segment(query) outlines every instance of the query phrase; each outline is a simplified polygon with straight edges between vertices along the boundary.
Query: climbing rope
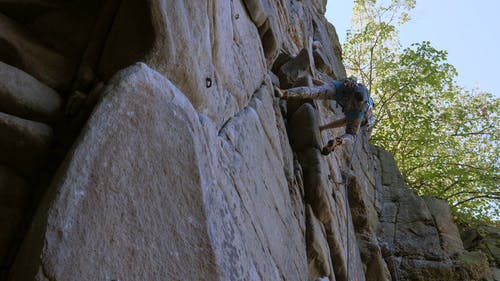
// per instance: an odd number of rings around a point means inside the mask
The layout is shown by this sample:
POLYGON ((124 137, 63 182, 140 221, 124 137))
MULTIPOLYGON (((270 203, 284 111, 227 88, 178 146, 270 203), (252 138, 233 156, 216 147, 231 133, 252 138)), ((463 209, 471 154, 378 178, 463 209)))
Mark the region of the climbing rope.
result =
MULTIPOLYGON (((350 257, 350 233, 349 229, 350 213, 350 206, 348 196, 348 189, 350 178, 350 172, 346 177, 344 186, 345 198, 345 204, 346 222, 345 220, 346 230, 346 281, 349 281, 350 257)), ((350 156, 349 160, 349 164, 347 166, 348 171, 352 170, 352 165, 354 154, 356 150, 359 137, 360 136, 356 136, 350 156)), ((392 255, 388 257, 393 268, 394 274, 396 276, 392 276, 396 281, 400 281, 398 269, 396 265, 395 259, 392 255)), ((330 140, 327 145, 328 146, 323 146, 322 153, 327 156, 330 152, 334 151, 337 145, 331 142, 335 140, 330 140), (329 148, 326 152, 324 149, 328 147, 329 148)), ((324 138, 320 138, 322 143, 324 144, 323 139, 324 138)))
MULTIPOLYGON (((346 214, 346 235, 347 239, 346 256, 346 280, 349 281, 350 256, 349 247, 350 249, 349 225, 350 211, 350 207, 348 197, 348 188, 350 177, 351 176, 347 175, 344 188, 345 188, 346 214)), ((396 266, 395 259, 391 253, 391 257, 389 257, 395 276, 396 281, 400 281, 398 269, 396 266)), ((359 136, 356 136, 352 151, 350 156, 349 163, 347 167, 348 170, 352 170, 352 164, 354 153, 355 152, 359 136)))
MULTIPOLYGON (((351 176, 347 174, 344 186, 345 191, 345 199, 346 227, 346 239, 347 237, 346 246, 346 280, 349 281, 350 256, 350 239, 349 235, 350 235, 349 227, 350 211, 350 207, 348 197, 348 188, 350 177, 351 176)), ((327 155, 332 151, 334 151, 337 145, 334 143, 330 143, 334 140, 330 140, 327 145, 322 147, 324 148, 321 150, 322 154, 327 155), (325 147, 330 147, 326 152, 325 147)), ((347 165, 347 169, 350 170, 352 169, 352 163, 355 150, 358 142, 359 136, 356 136, 355 139, 349 160, 349 164, 347 165)), ((323 138, 320 138, 323 145, 323 138)))
MULTIPOLYGON (((344 187, 345 189, 345 199, 346 205, 345 203, 346 209, 345 207, 346 217, 346 235, 347 239, 346 252, 346 280, 349 281, 350 256, 350 236, 349 227, 350 209, 348 197, 348 186, 350 178, 350 174, 346 176, 346 178, 344 187)), ((349 165, 347 167, 348 170, 351 170, 352 163, 354 154, 359 137, 360 136, 356 136, 350 157, 349 161, 349 165)))

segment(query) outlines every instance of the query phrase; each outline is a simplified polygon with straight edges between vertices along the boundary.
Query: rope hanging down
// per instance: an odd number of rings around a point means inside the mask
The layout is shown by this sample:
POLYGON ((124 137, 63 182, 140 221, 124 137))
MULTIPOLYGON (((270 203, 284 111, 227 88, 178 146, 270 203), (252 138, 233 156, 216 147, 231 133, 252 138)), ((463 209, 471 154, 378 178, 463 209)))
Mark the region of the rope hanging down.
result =
MULTIPOLYGON (((346 246, 346 281, 349 281, 350 257, 350 233, 349 229, 350 213, 350 208, 348 196, 348 189, 350 178, 350 172, 346 177, 344 186, 345 198, 345 209, 346 219, 345 223, 346 227, 346 239, 347 237, 346 246)), ((331 139, 325 147, 321 150, 322 154, 327 155, 332 151, 334 151, 337 145, 331 139)), ((347 170, 350 171, 352 170, 352 163, 354 155, 356 150, 359 137, 356 137, 353 146, 350 156, 349 160, 349 164, 347 166, 347 170)), ((397 267, 393 258, 391 258, 391 264, 394 269, 394 276, 390 276, 397 281, 400 281, 397 267)), ((323 143, 323 138, 320 138, 321 142, 323 143)))
MULTIPOLYGON (((344 188, 345 196, 345 202, 346 209, 345 207, 346 219, 346 235, 347 239, 346 252, 346 280, 349 281, 350 256, 350 246, 349 227, 350 209, 348 197, 348 188, 350 177, 350 171, 349 173, 346 177, 344 188)), ((354 143, 347 168, 348 170, 352 170, 352 163, 354 154, 359 137, 356 137, 354 143)))
MULTIPOLYGON (((347 240, 346 251, 346 281, 349 281, 350 255, 349 248, 350 248, 350 244, 349 233, 350 235, 349 227, 350 209, 348 197, 348 187, 350 178, 347 174, 344 186, 345 198, 345 202, 346 202, 345 206, 346 220, 346 236, 347 240)), ((354 153, 355 152, 359 137, 355 137, 355 139, 349 160, 349 163, 347 167, 348 170, 352 170, 352 164, 354 153)), ((337 145, 333 144, 330 146, 330 140, 328 145, 323 147, 322 154, 327 155, 332 151, 334 151, 337 145), (326 147, 330 147, 329 152, 325 154, 324 151, 326 147)), ((320 138, 322 143, 324 144, 322 138, 320 138)))
MULTIPOLYGON (((347 239, 346 252, 346 281, 349 281, 350 255, 349 248, 350 250, 350 239, 349 235, 350 233, 349 229, 350 207, 348 197, 348 190, 350 175, 346 176, 345 184, 344 189, 345 187, 345 194, 346 210, 345 208, 346 216, 346 235, 347 239)), ((352 164, 354 153, 355 152, 358 140, 359 137, 356 137, 352 150, 349 161, 350 162, 346 169, 352 170, 352 164)), ((400 281, 398 270, 395 263, 392 257, 391 261, 395 276, 391 276, 396 279, 394 280, 400 281)))

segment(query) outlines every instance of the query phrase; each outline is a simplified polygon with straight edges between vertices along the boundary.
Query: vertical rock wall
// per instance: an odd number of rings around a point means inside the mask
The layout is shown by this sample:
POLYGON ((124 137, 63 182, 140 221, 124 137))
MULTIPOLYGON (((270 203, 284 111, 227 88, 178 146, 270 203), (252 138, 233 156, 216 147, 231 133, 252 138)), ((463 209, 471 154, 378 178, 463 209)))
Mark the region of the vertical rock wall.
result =
POLYGON ((3 274, 9 273, 8 280, 350 280, 479 280, 487 269, 483 256, 465 251, 445 204, 430 198, 422 201, 407 189, 390 155, 369 145, 367 132, 363 131, 355 144, 344 146, 325 158, 318 151, 327 140, 342 133, 342 128, 320 135, 317 125, 343 116, 333 101, 285 103, 274 98, 272 84, 284 87, 311 85, 311 77, 328 81, 345 77, 340 46, 333 26, 324 20, 325 0, 240 0, 172 1, 162 0, 36 1, 5 1, 0 4, 1 41, 0 62, 0 77, 0 192, 5 200, 0 200, 5 227, 0 233, 0 253, 3 274), (58 165, 56 154, 66 154, 34 216, 23 215, 33 184, 48 163, 58 165), (78 135, 70 150, 65 148, 78 135))

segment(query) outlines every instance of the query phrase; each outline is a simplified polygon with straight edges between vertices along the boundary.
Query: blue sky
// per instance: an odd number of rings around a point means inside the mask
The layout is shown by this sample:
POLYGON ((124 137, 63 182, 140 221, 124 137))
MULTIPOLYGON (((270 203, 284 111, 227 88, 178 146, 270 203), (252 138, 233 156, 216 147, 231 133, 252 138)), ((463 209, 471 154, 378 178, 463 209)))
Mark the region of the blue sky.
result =
MULTIPOLYGON (((493 93, 496 97, 500 97, 500 0, 417 0, 416 7, 411 13, 412 20, 400 28, 400 39, 403 47, 407 47, 412 43, 424 41, 430 41, 435 48, 448 51, 448 62, 455 66, 459 74, 457 80, 458 85, 471 89, 478 86, 481 91, 493 93)), ((328 0, 326 18, 336 27, 341 43, 345 41, 345 35, 350 23, 350 19, 354 0, 328 0)))

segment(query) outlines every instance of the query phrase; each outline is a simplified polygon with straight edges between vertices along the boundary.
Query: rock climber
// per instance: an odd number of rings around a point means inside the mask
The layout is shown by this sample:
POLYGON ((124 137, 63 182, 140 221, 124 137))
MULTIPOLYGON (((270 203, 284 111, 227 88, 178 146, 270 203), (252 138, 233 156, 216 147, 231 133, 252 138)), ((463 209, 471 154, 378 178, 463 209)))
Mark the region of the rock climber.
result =
POLYGON ((314 79, 314 84, 319 86, 311 87, 299 87, 283 90, 275 86, 275 94, 282 99, 288 100, 299 99, 323 99, 334 100, 342 107, 345 117, 334 121, 319 127, 320 131, 327 129, 345 126, 346 128, 345 134, 341 136, 329 141, 327 145, 322 149, 322 154, 326 155, 335 149, 335 147, 348 141, 353 143, 361 125, 369 127, 373 126, 375 119, 373 112, 374 103, 365 85, 358 83, 355 78, 347 78, 327 83, 314 79))

